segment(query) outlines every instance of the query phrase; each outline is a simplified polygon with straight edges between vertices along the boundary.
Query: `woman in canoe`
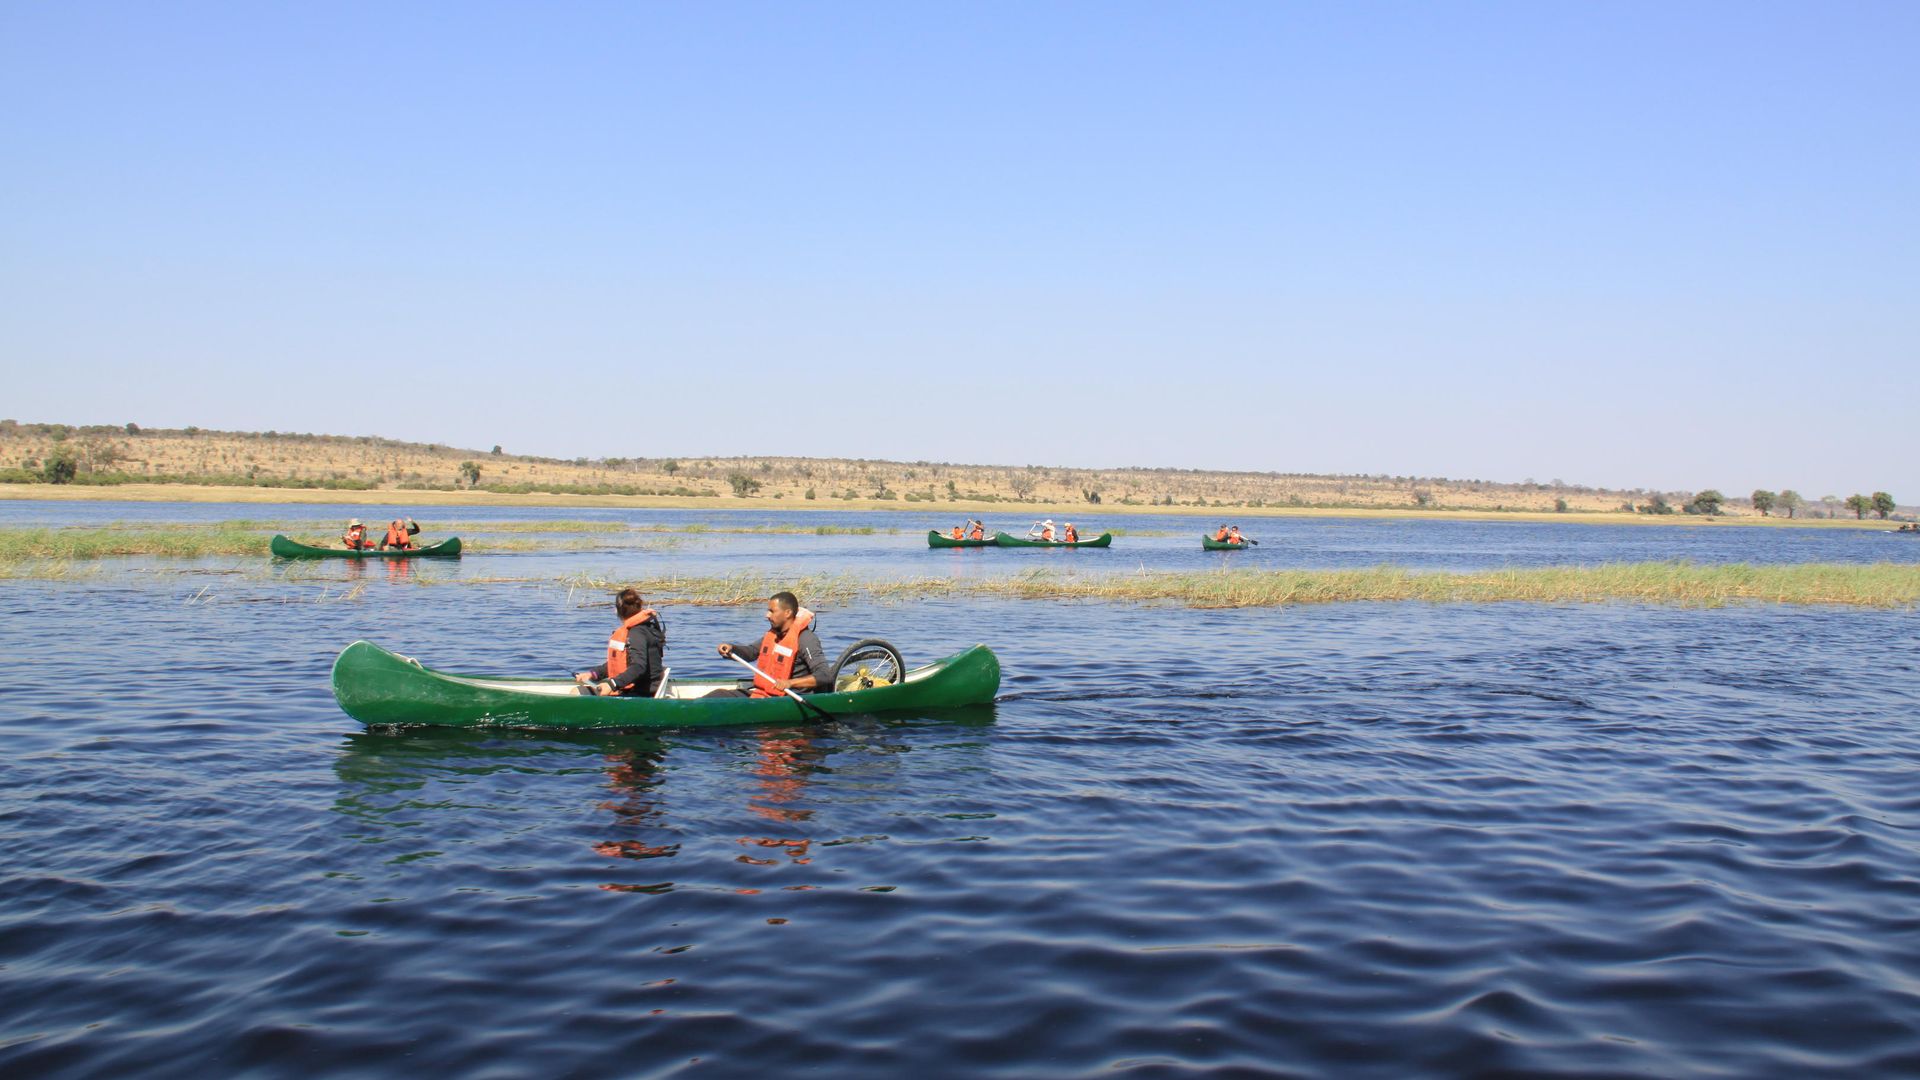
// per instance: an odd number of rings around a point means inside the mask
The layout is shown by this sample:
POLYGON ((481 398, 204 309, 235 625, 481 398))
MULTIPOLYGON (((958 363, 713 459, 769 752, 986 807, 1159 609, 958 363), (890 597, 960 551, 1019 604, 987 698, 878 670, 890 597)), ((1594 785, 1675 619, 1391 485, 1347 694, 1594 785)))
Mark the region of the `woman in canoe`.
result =
POLYGON ((956 525, 950 530, 950 539, 957 540, 963 540, 965 533, 964 526, 956 525))
POLYGON ((664 674, 663 661, 665 634, 663 622, 653 610, 645 607, 643 599, 636 589, 626 588, 617 595, 615 607, 619 623, 609 637, 605 662, 592 669, 574 674, 582 694, 604 696, 625 695, 650 697, 656 693, 664 674))
POLYGON ((1050 518, 1029 527, 1028 539, 1037 539, 1051 542, 1054 538, 1054 523, 1050 518))
POLYGON ((975 541, 984 540, 985 536, 984 525, 982 521, 976 519, 970 521, 970 527, 967 538, 975 541))
POLYGON ((409 550, 414 546, 411 537, 420 531, 420 526, 410 518, 405 519, 396 519, 391 522, 384 537, 379 545, 381 549, 409 550))
POLYGON ((351 518, 342 539, 345 547, 351 550, 359 550, 373 547, 372 542, 366 538, 366 526, 357 518, 351 518))
POLYGON ((758 672, 749 690, 724 689, 708 693, 706 697, 779 697, 789 690, 808 692, 832 689, 833 671, 813 627, 815 621, 813 613, 802 607, 793 593, 783 591, 769 598, 765 615, 769 628, 757 643, 722 643, 717 648, 719 655, 751 662, 758 672))

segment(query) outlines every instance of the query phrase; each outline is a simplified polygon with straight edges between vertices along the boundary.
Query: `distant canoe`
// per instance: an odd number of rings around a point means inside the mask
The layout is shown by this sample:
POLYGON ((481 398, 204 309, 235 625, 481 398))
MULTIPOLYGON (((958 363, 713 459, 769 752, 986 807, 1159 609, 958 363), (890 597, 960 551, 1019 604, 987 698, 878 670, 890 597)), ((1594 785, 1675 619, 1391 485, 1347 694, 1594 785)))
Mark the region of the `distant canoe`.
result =
POLYGON ((964 539, 956 540, 937 531, 928 531, 928 543, 930 548, 974 548, 995 546, 995 541, 990 538, 976 540, 970 539, 964 539))
POLYGON ((1016 548, 1025 547, 1048 548, 1106 548, 1111 545, 1112 535, 1109 531, 1092 539, 1071 543, 1056 541, 1030 540, 1014 537, 1003 532, 997 532, 994 538, 995 545, 1001 547, 1016 548))
POLYGON ((1229 541, 1219 541, 1208 535, 1203 535, 1203 549, 1208 550, 1241 550, 1248 546, 1244 539, 1237 543, 1229 541))
POLYGON ((357 549, 316 547, 295 542, 282 535, 275 535, 269 544, 273 556, 283 558, 316 558, 381 559, 435 557, 458 557, 461 553, 461 541, 456 537, 428 547, 408 549, 357 549))

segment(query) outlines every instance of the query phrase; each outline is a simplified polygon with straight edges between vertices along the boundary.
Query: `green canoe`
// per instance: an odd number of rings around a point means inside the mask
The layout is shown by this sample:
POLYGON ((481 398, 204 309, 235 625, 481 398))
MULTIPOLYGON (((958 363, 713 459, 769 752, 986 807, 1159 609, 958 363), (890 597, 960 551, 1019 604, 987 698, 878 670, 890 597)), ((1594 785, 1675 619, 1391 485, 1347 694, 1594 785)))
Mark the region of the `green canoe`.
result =
POLYGON ((1210 535, 1203 534, 1203 549, 1208 550, 1241 550, 1248 546, 1244 541, 1237 543, 1216 540, 1210 535))
POLYGON ((928 543, 930 548, 975 548, 995 546, 995 541, 991 537, 977 540, 967 539, 956 540, 935 530, 930 530, 928 534, 928 543))
POLYGON ((358 549, 316 547, 295 542, 282 535, 275 535, 270 542, 271 555, 282 558, 347 558, 351 559, 384 558, 459 557, 461 551, 461 541, 456 537, 431 546, 409 549, 358 549))
POLYGON ((1106 548, 1111 546, 1112 533, 1104 533, 1092 539, 1070 543, 1055 541, 1029 540, 1012 536, 1003 532, 995 533, 994 543, 1000 547, 1074 548, 1106 548))
MULTIPOLYGON (((332 669, 332 686, 339 705, 348 715, 369 725, 576 729, 689 727, 793 722, 813 715, 789 697, 700 699, 712 690, 739 686, 739 679, 669 680, 666 698, 598 697, 579 695, 572 680, 461 675, 437 671, 361 640, 342 650, 332 669)), ((982 644, 955 655, 907 672, 901 683, 848 692, 807 695, 806 702, 831 715, 862 714, 893 710, 918 711, 990 704, 998 690, 1001 672, 996 655, 982 644)))

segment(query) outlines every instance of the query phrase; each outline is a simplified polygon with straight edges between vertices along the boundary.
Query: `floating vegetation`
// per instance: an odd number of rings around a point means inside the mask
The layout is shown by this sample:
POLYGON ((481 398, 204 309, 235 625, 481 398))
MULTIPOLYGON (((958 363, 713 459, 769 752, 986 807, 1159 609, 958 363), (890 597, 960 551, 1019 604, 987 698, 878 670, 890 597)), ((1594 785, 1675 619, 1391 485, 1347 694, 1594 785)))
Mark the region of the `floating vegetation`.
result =
POLYGON ((1393 567, 1340 570, 1243 570, 1188 574, 1146 572, 1122 576, 1061 576, 1039 573, 1003 578, 957 580, 941 578, 864 581, 842 576, 773 579, 758 575, 695 578, 671 577, 617 582, 579 576, 562 580, 572 590, 612 591, 627 585, 690 605, 724 605, 756 602, 781 589, 791 590, 808 602, 841 603, 856 599, 900 600, 980 596, 1024 599, 1172 603, 1210 609, 1360 602, 1488 603, 1495 602, 1569 603, 1619 601, 1715 608, 1737 602, 1846 605, 1885 608, 1909 607, 1920 601, 1920 564, 1697 564, 1686 561, 1470 572, 1422 572, 1393 567))
POLYGON ((265 537, 255 532, 233 528, 184 530, 169 528, 103 528, 36 528, 0 529, 0 564, 30 560, 67 560, 140 555, 187 557, 265 553, 265 537))

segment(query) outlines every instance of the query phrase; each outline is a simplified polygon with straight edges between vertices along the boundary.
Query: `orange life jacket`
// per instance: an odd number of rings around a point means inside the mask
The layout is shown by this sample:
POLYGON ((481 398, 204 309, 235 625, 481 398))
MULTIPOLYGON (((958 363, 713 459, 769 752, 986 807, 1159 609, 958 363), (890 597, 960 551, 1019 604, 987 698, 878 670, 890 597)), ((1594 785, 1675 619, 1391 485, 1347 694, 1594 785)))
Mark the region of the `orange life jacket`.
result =
POLYGON ((1052 541, 1054 537, 1054 531, 1051 525, 1043 528, 1041 535, 1041 539, 1045 541, 1052 541))
MULTIPOLYGON (((800 635, 813 622, 813 613, 803 608, 796 613, 785 635, 778 635, 770 628, 762 638, 755 664, 756 668, 773 680, 784 680, 790 678, 798 652, 800 635)), ((755 679, 749 696, 758 698, 784 696, 783 692, 773 689, 765 679, 755 679)))
POLYGON ((368 546, 365 537, 365 526, 350 527, 343 536, 343 542, 347 548, 356 550, 368 546))
POLYGON ((1077 531, 1072 526, 1068 526, 1063 535, 1063 541, 1069 543, 1074 543, 1078 542, 1078 538, 1077 531))
POLYGON ((984 533, 983 526, 975 525, 968 538, 974 540, 980 540, 984 539, 984 533))
POLYGON ((411 546, 409 535, 403 523, 396 522, 388 527, 384 543, 387 547, 406 548, 411 546))
POLYGON ((962 527, 957 526, 952 529, 950 534, 952 539, 958 540, 963 538, 963 531, 962 527))
MULTIPOLYGON (((628 666, 627 651, 630 630, 656 615, 654 609, 644 609, 635 615, 623 621, 612 633, 607 644, 606 664, 607 678, 611 680, 623 673, 628 666)), ((644 692, 646 688, 636 683, 625 689, 628 693, 644 692)))
POLYGON ((1213 538, 1217 542, 1227 542, 1229 539, 1229 531, 1225 526, 1218 530, 1213 538))

